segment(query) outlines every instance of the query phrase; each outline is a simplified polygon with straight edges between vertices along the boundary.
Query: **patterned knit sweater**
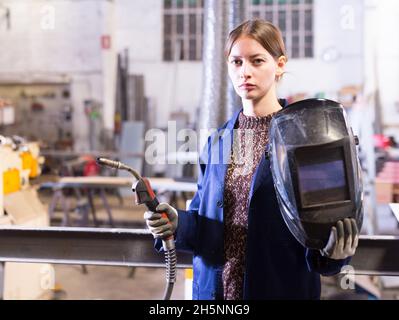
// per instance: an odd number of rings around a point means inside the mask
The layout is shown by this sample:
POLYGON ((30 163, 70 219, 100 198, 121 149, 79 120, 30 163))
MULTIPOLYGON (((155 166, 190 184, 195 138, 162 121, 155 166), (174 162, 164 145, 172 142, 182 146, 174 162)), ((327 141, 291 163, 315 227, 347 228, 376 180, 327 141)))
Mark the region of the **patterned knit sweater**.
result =
POLYGON ((234 137, 231 158, 226 174, 224 196, 225 201, 224 214, 224 240, 225 264, 223 270, 222 276, 225 300, 233 300, 242 299, 243 295, 243 281, 245 261, 245 250, 247 237, 249 194, 252 179, 255 171, 259 163, 268 141, 268 130, 271 119, 274 113, 264 117, 250 117, 240 113, 238 120, 235 127, 234 137))

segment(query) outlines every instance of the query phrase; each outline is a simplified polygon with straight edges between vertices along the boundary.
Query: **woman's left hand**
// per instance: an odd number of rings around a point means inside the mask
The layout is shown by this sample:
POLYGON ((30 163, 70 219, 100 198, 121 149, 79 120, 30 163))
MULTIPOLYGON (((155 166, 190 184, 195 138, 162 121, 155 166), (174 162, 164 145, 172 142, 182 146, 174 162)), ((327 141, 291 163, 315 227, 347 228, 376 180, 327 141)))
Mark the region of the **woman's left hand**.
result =
POLYGON ((355 219, 346 218, 346 219, 338 221, 335 227, 332 227, 329 239, 326 246, 321 250, 321 254, 331 259, 340 260, 354 255, 357 247, 358 246, 359 234, 355 219))

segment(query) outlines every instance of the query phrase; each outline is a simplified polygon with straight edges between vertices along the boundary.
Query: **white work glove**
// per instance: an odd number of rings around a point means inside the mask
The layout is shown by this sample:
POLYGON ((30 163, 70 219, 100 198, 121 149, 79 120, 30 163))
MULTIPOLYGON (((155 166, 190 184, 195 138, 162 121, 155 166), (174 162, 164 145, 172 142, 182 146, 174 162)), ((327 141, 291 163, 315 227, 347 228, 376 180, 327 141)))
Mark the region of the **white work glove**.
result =
POLYGON ((326 246, 321 250, 321 254, 331 259, 340 260, 354 255, 358 244, 359 237, 359 233, 355 219, 346 218, 346 219, 338 221, 335 227, 332 227, 329 239, 326 246))
POLYGON ((155 239, 164 239, 174 234, 177 228, 178 220, 178 214, 176 209, 171 206, 167 203, 160 203, 156 209, 157 212, 148 211, 144 213, 144 218, 148 227, 152 234, 155 239), (167 213, 168 219, 162 217, 161 213, 167 213))

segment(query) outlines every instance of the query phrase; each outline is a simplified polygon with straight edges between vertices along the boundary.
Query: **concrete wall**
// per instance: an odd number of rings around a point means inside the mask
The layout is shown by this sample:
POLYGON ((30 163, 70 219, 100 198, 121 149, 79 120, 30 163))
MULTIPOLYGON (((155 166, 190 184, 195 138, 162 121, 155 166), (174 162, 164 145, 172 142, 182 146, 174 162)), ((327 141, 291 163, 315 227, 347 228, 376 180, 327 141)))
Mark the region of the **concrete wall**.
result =
POLYGON ((376 49, 376 56, 375 60, 377 72, 376 84, 379 89, 381 102, 382 111, 383 133, 390 135, 394 135, 399 142, 399 51, 399 42, 398 38, 395 34, 399 28, 399 2, 392 0, 383 0, 378 2, 377 17, 378 15, 378 23, 375 27, 376 37, 376 41, 374 49, 376 49))
POLYGON ((189 111, 192 121, 195 108, 199 107, 202 82, 202 62, 180 62, 175 65, 173 62, 163 62, 162 56, 163 52, 163 1, 157 0, 136 1, 126 0, 117 0, 117 36, 118 50, 129 49, 130 73, 144 74, 145 80, 146 95, 154 99, 157 110, 157 116, 156 120, 158 126, 165 126, 170 112, 180 110, 189 111))
POLYGON ((344 86, 349 85, 361 85, 363 81, 363 0, 336 0, 334 1, 314 0, 314 59, 293 59, 288 61, 286 73, 279 89, 280 95, 285 96, 299 92, 307 92, 311 94, 319 92, 325 92, 327 97, 335 98, 336 92, 344 86))
POLYGON ((101 56, 99 56, 100 14, 100 6, 101 2, 85 0, 75 3, 70 1, 18 0, 3 0, 2 4, 11 9, 11 30, 6 31, 3 26, 0 30, 0 36, 2 47, 0 54, 0 73, 19 73, 23 74, 36 72, 41 73, 101 73, 101 56))
POLYGON ((93 99, 103 104, 104 108, 102 118, 104 127, 109 131, 113 130, 113 117, 115 89, 116 61, 115 56, 114 3, 103 0, 96 1, 88 0, 75 1, 59 0, 50 1, 40 0, 3 0, 2 4, 11 9, 11 30, 0 29, 0 40, 2 48, 0 52, 0 81, 9 82, 31 82, 40 81, 49 82, 63 80, 71 81, 73 107, 74 107, 73 121, 75 144, 75 150, 87 150, 89 145, 88 132, 88 120, 84 112, 84 100, 93 99), (112 48, 106 50, 101 48, 101 35, 110 35, 112 48))
POLYGON ((101 1, 101 35, 108 36, 110 39, 110 48, 102 48, 101 52, 102 64, 102 80, 103 96, 102 100, 103 104, 103 122, 108 138, 111 138, 113 134, 114 124, 114 119, 116 96, 117 61, 116 28, 115 20, 116 18, 116 8, 115 4, 107 1, 101 1))
MULTIPOLYGON (((12 30, 6 31, 0 27, 0 40, 5 50, 0 50, 0 79, 18 78, 22 80, 65 76, 72 81, 72 92, 75 111, 74 116, 75 139, 78 144, 77 149, 87 148, 87 122, 83 108, 83 99, 95 99, 104 104, 103 121, 106 128, 111 132, 113 127, 115 60, 115 54, 128 47, 130 58, 130 74, 144 74, 146 94, 156 104, 157 126, 165 126, 170 112, 182 109, 190 113, 192 121, 195 109, 200 105, 202 86, 202 62, 180 62, 176 64, 162 61, 163 27, 163 0, 115 0, 115 2, 86 0, 75 1, 57 0, 52 1, 38 0, 2 0, 3 4, 11 8, 12 30), (100 37, 105 34, 111 35, 111 50, 102 50, 100 46, 100 37)), ((342 86, 362 83, 363 71, 363 45, 362 32, 363 0, 337 0, 333 1, 314 0, 315 59, 291 59, 287 66, 287 73, 279 88, 281 97, 301 92, 315 93, 323 91, 331 98, 342 86), (338 58, 326 62, 326 52, 338 58)))
MULTIPOLYGON (((187 110, 193 118, 195 108, 199 107, 202 88, 202 62, 179 62, 176 67, 173 63, 162 62, 162 1, 154 0, 142 1, 117 0, 117 29, 118 49, 130 48, 130 73, 140 73, 145 74, 146 94, 155 100, 157 107, 157 126, 165 126, 170 112, 179 109, 187 110)), ((335 98, 336 91, 347 85, 361 85, 363 73, 362 51, 363 47, 362 31, 363 0, 339 0, 333 1, 315 0, 314 15, 315 59, 297 59, 289 60, 287 67, 287 73, 278 89, 281 96, 286 96, 300 92, 305 92, 312 94, 319 92, 325 92, 328 97, 335 98), (336 59, 332 61, 322 60, 327 54, 336 55, 336 59)))

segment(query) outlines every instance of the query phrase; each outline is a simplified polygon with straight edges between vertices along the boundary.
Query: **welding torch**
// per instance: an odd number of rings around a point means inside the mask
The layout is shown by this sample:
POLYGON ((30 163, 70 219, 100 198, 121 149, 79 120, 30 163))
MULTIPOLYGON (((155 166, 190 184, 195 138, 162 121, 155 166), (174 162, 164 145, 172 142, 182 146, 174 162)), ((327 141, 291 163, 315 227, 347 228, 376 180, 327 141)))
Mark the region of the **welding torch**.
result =
MULTIPOLYGON (((144 204, 150 211, 155 212, 159 202, 147 178, 143 177, 134 169, 121 162, 103 158, 97 158, 97 164, 106 166, 120 170, 124 170, 130 172, 135 178, 137 180, 132 183, 132 191, 136 193, 136 204, 144 204)), ((173 286, 176 280, 176 269, 177 261, 174 238, 172 235, 162 240, 163 247, 165 252, 166 270, 166 277, 167 285, 164 296, 164 300, 169 300, 173 289, 173 286)), ((167 213, 161 212, 162 218, 168 219, 167 213)))

